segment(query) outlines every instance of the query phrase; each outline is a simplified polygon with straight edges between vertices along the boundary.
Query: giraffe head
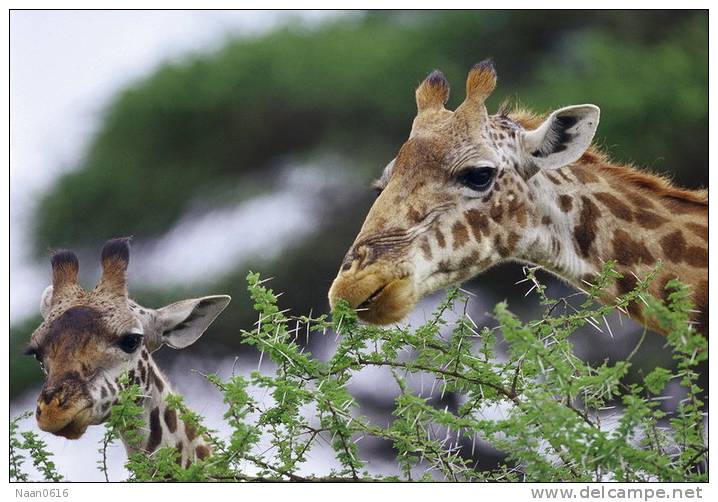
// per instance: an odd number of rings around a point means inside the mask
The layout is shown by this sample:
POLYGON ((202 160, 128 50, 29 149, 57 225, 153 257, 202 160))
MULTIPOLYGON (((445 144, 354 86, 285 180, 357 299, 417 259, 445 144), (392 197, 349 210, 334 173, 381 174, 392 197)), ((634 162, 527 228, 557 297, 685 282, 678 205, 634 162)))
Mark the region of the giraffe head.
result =
POLYGON ((468 74, 465 100, 454 112, 444 108, 449 96, 449 85, 440 70, 432 72, 416 89, 417 113, 408 139, 385 169, 376 186, 380 193, 347 255, 329 292, 330 304, 342 298, 359 310, 359 317, 369 323, 384 324, 401 320, 422 296, 450 284, 462 281, 503 260, 515 258, 537 214, 534 208, 541 195, 529 180, 541 170, 558 168, 577 161, 590 145, 599 120, 599 109, 593 105, 577 105, 556 110, 534 129, 526 130, 503 112, 489 116, 484 102, 495 88, 497 79, 492 61, 486 60, 474 66, 468 74))
POLYGON ((70 251, 59 251, 52 255, 52 285, 47 287, 42 296, 41 311, 44 321, 33 333, 27 351, 40 362, 46 377, 37 401, 36 418, 40 429, 71 439, 79 438, 90 425, 105 422, 119 389, 118 378, 125 372, 132 373, 141 359, 149 360, 152 351, 164 345, 180 349, 195 342, 231 300, 229 296, 212 296, 181 301, 156 310, 141 307, 128 298, 126 273, 129 259, 129 239, 114 239, 107 242, 102 251, 102 276, 95 289, 85 290, 78 283, 79 264, 76 255, 70 251))

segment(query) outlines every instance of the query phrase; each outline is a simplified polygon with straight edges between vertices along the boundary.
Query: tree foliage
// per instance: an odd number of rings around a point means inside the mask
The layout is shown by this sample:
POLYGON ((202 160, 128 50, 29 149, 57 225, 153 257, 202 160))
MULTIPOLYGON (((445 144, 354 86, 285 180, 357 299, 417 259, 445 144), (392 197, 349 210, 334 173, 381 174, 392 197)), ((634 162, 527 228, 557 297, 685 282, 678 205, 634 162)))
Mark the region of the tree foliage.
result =
MULTIPOLYGON (((127 463, 131 481, 175 480, 180 481, 369 481, 380 480, 519 481, 702 481, 707 479, 707 447, 696 365, 707 358, 707 341, 690 326, 690 290, 675 280, 668 283, 667 304, 653 298, 646 291, 656 272, 638 281, 637 289, 616 299, 614 305, 600 305, 596 300, 605 286, 620 276, 609 261, 576 307, 570 298, 549 298, 534 269, 526 267, 526 281, 545 309, 542 317, 525 323, 500 302, 493 310, 496 327, 479 329, 465 309, 469 298, 459 288, 449 289, 445 300, 427 322, 413 330, 405 326, 383 328, 359 324, 355 311, 340 303, 332 317, 291 316, 280 307, 277 296, 256 273, 247 275, 249 290, 258 319, 253 328, 241 332, 243 342, 255 347, 273 363, 273 371, 253 371, 249 377, 206 375, 228 407, 224 417, 232 432, 226 438, 202 426, 202 418, 188 409, 179 396, 171 396, 169 405, 210 440, 214 455, 185 469, 178 465, 174 446, 150 454, 132 453, 127 463), (615 309, 623 312, 631 302, 640 302, 668 333, 667 340, 676 363, 675 369, 656 367, 640 383, 624 383, 634 352, 625 360, 591 366, 574 355, 571 336, 581 325, 596 325, 615 309), (348 385, 358 373, 373 366, 390 369, 397 391, 390 423, 385 426, 363 416, 348 385), (372 438, 392 444, 399 474, 388 476, 372 472, 362 456, 362 442, 372 438), (320 442, 332 447, 338 467, 322 472, 307 472, 303 465, 320 442), (338 339, 334 353, 324 361, 303 349, 300 337, 333 335, 338 339), (506 454, 503 462, 492 468, 481 468, 473 452, 476 441, 486 441, 506 454), (662 409, 662 393, 671 379, 679 382, 684 394, 674 409, 662 409), (457 409, 438 406, 436 397, 448 392, 461 397, 457 409), (432 379, 431 391, 415 385, 418 377, 432 379), (271 398, 261 403, 255 395, 257 389, 266 389, 271 398), (488 417, 488 410, 502 408, 501 416, 488 417), (458 316, 454 322, 446 321, 449 311, 458 316)), ((139 390, 126 384, 109 422, 101 451, 129 428, 141 432, 139 390)), ((15 421, 11 426, 11 477, 24 481, 21 450, 27 450, 45 478, 59 480, 40 441, 25 432, 20 442, 15 421)))

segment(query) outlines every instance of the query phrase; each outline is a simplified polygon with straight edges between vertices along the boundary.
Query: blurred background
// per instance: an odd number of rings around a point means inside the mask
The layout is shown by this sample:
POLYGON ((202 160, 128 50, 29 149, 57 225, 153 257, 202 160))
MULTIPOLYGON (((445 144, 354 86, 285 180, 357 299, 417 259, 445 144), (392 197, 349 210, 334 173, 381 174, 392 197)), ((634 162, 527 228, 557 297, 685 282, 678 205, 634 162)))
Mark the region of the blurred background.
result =
MULTIPOLYGON (((33 408, 42 375, 34 359, 21 356, 24 345, 39 322, 39 296, 50 281, 49 250, 68 246, 79 254, 83 284, 91 288, 99 276, 99 252, 106 238, 133 235, 129 292, 140 303, 153 308, 187 297, 224 293, 234 300, 199 343, 179 353, 165 348, 155 355, 176 389, 221 432, 222 401, 192 369, 228 375, 239 356, 235 371, 247 373, 257 368, 258 354, 238 342, 238 333, 256 320, 244 287, 247 270, 260 271, 282 295, 282 306, 298 314, 327 312, 326 293, 375 196, 368 186, 407 138, 415 110, 413 88, 434 68, 442 69, 453 86, 451 108, 462 102, 466 72, 475 61, 494 57, 500 84, 487 105, 492 113, 505 98, 543 113, 565 105, 588 102, 600 105, 603 115, 596 140, 615 158, 667 174, 678 184, 692 188, 708 187, 708 15, 702 11, 382 11, 378 12, 286 11, 12 11, 11 16, 11 278, 10 386, 12 415, 33 408)), ((535 299, 514 283, 523 277, 520 264, 505 264, 464 285, 472 294, 472 317, 490 326, 492 305, 504 299, 525 320, 541 312, 535 299)), ((639 340, 643 328, 626 319, 611 318, 612 335, 589 328, 575 336, 577 354, 589 360, 625 358, 639 340)), ((41 433, 56 453, 59 470, 71 480, 100 480, 95 461, 101 427, 93 427, 83 439, 72 442, 41 433)), ((397 389, 376 385, 388 375, 368 369, 351 384, 364 414, 386 424, 397 389)), ((650 332, 637 354, 632 378, 641 378, 642 370, 672 363, 661 336, 650 332)), ((390 444, 362 445, 372 471, 395 473, 390 444)), ((408 322, 420 323, 442 297, 441 292, 423 301, 408 322)), ((311 458, 307 471, 324 471, 333 463, 330 453, 318 451, 311 458)), ((487 467, 500 462, 502 454, 482 444, 475 457, 487 467)), ((112 453, 111 473, 117 481, 123 477, 124 449, 119 445, 112 453)), ((332 351, 333 336, 308 340, 310 350, 319 355, 332 351)), ((550 294, 565 295, 573 291, 546 274, 550 294)), ((666 409, 680 397, 680 388, 669 388, 666 409)), ((459 397, 445 395, 439 404, 455 406, 459 397)), ((22 427, 36 428, 31 418, 22 427)))

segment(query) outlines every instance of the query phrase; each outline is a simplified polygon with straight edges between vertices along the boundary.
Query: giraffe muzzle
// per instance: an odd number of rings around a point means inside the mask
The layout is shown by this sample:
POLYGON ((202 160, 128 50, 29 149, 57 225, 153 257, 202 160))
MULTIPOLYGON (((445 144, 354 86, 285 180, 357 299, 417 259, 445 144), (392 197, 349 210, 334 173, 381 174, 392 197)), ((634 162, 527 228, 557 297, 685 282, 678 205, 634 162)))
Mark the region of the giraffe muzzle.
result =
POLYGON ((401 274, 377 264, 357 272, 352 270, 340 271, 329 292, 330 305, 333 309, 339 300, 346 300, 351 307, 356 309, 359 319, 367 323, 383 325, 400 321, 409 313, 416 303, 417 297, 411 274, 401 274))
POLYGON ((69 439, 76 439, 82 436, 92 421, 92 405, 84 400, 83 401, 69 407, 64 407, 56 397, 47 402, 42 399, 38 401, 36 413, 36 418, 39 428, 44 431, 69 439))

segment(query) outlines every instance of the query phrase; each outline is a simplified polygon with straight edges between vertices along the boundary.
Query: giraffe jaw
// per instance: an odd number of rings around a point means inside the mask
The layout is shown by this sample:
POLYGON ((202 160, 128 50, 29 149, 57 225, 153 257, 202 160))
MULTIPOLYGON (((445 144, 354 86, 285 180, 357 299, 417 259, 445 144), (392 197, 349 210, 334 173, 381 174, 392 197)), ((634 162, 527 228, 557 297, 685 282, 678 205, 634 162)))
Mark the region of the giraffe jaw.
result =
POLYGON ((90 423, 85 423, 74 421, 58 431, 54 432, 54 434, 71 440, 78 439, 84 434, 88 427, 90 423))

